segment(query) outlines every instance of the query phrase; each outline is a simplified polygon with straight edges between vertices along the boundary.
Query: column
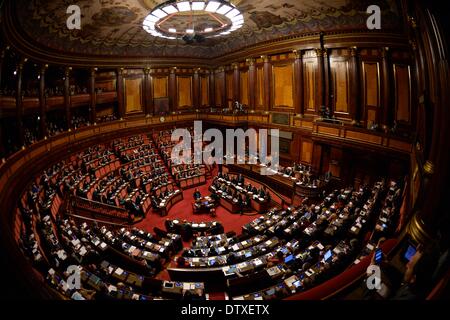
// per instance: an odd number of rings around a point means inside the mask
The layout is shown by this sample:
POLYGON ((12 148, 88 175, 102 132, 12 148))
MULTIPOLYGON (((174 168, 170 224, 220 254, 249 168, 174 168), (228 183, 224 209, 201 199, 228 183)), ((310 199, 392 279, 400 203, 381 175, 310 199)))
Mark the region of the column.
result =
POLYGON ((40 74, 39 75, 40 79, 39 92, 39 109, 40 119, 39 126, 40 130, 39 131, 40 139, 44 139, 47 135, 47 128, 46 109, 45 88, 45 75, 48 65, 44 65, 40 70, 40 74))
POLYGON ((200 77, 199 73, 200 69, 199 68, 195 70, 194 69, 193 84, 193 107, 197 109, 201 107, 201 101, 200 82, 200 77))
POLYGON ((221 72, 221 77, 220 77, 222 81, 220 88, 221 86, 222 109, 223 108, 228 109, 227 94, 227 85, 225 68, 221 67, 219 70, 220 74, 221 72))
POLYGON ((172 112, 176 111, 177 107, 177 97, 176 78, 176 67, 174 67, 170 69, 168 89, 169 91, 169 111, 172 112))
POLYGON ((20 146, 24 147, 25 143, 24 135, 23 114, 24 114, 22 94, 22 85, 23 67, 26 59, 18 63, 16 75, 17 76, 16 89, 16 113, 17 129, 19 147, 20 146))
POLYGON ((249 109, 253 110, 255 109, 256 101, 256 72, 255 59, 251 58, 246 60, 249 66, 249 109))
POLYGON ((264 63, 264 110, 270 110, 271 108, 271 74, 272 74, 270 58, 269 56, 262 56, 264 63))
POLYGON ((295 89, 294 102, 294 113, 304 115, 304 95, 303 86, 304 88, 303 81, 303 66, 302 51, 294 51, 295 56, 294 67, 294 85, 295 89))
POLYGON ((71 110, 71 104, 70 83, 70 73, 72 69, 73 68, 69 67, 65 69, 64 86, 64 99, 65 113, 68 131, 72 131, 72 124, 71 119, 72 121, 71 110))
POLYGON ((392 125, 394 116, 392 103, 390 85, 391 87, 391 73, 389 65, 389 47, 384 47, 381 49, 382 61, 382 83, 381 87, 382 97, 381 101, 382 107, 382 125, 385 125, 389 127, 392 125))
POLYGON ((215 107, 215 76, 214 69, 210 69, 209 72, 209 103, 210 107, 215 107))
POLYGON ((234 63, 233 66, 233 104, 235 101, 239 101, 240 103, 240 74, 239 65, 238 63, 234 63))
POLYGON ((361 113, 360 111, 362 107, 360 103, 360 82, 359 69, 358 54, 357 47, 350 47, 351 55, 350 63, 351 83, 351 88, 350 111, 350 115, 353 120, 359 121, 361 113))
POLYGON ((91 97, 90 104, 90 120, 91 124, 95 125, 96 123, 96 99, 95 84, 95 80, 97 68, 92 68, 90 71, 89 88, 90 86, 90 99, 91 97))
POLYGON ((5 58, 6 53, 6 49, 2 49, 0 56, 0 88, 2 88, 2 79, 3 65, 5 58))
POLYGON ((324 50, 320 48, 315 50, 316 51, 318 70, 318 79, 317 77, 318 82, 317 89, 317 104, 318 110, 320 113, 320 111, 323 105, 324 107, 325 101, 325 92, 326 90, 325 85, 325 81, 324 60, 324 50))
POLYGON ((144 69, 144 82, 143 86, 144 108, 145 113, 148 118, 152 113, 153 115, 152 95, 150 83, 151 83, 150 76, 150 67, 149 69, 148 67, 144 69))
POLYGON ((124 96, 124 80, 123 78, 124 68, 120 68, 116 70, 117 80, 117 91, 118 111, 117 109, 119 119, 121 120, 125 117, 124 96))
POLYGON ((331 94, 332 96, 331 80, 330 61, 328 51, 327 49, 323 49, 323 54, 324 74, 324 90, 325 88, 324 95, 325 99, 324 102, 325 106, 330 108, 331 111, 332 107, 332 103, 331 94))

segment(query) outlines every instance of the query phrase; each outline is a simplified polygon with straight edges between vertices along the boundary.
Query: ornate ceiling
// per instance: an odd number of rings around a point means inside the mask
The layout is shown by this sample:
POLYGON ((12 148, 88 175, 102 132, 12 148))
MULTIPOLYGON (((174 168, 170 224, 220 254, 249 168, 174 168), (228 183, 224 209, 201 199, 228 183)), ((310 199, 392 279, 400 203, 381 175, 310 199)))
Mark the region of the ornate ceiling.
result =
POLYGON ((327 32, 336 31, 365 30, 367 17, 366 10, 369 5, 376 3, 382 8, 382 22, 383 32, 401 31, 397 5, 395 0, 264 0, 241 0, 233 1, 244 14, 245 23, 242 28, 224 37, 208 39, 204 42, 188 45, 182 40, 168 40, 154 37, 143 30, 142 23, 149 10, 164 1, 160 0, 80 0, 76 1, 58 0, 14 0, 19 30, 24 31, 29 38, 43 46, 65 52, 107 56, 177 57, 186 57, 207 58, 216 57, 260 43, 285 37, 323 31, 327 32), (66 24, 67 17, 66 8, 72 4, 77 4, 81 9, 81 30, 68 30, 66 24))

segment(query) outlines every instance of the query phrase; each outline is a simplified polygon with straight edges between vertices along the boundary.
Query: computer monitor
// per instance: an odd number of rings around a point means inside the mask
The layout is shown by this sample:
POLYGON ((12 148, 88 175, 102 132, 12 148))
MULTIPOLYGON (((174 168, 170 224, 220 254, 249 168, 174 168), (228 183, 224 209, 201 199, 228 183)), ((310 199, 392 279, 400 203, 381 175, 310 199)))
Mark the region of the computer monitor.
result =
POLYGON ((379 265, 380 264, 381 264, 383 257, 383 253, 381 249, 377 249, 375 253, 375 264, 379 265))
POLYGON ((164 285, 165 288, 173 288, 174 286, 175 285, 171 282, 165 282, 164 285))
POLYGON ((250 251, 249 251, 245 253, 245 257, 248 258, 252 256, 252 252, 250 251))
POLYGON ((294 256, 292 255, 290 255, 286 257, 284 261, 286 264, 292 262, 294 260, 294 256))
POLYGON ((414 256, 416 252, 416 248, 412 245, 410 244, 407 248, 405 252, 404 257, 407 261, 410 261, 412 257, 413 256, 414 256))
POLYGON ((324 254, 324 260, 325 262, 329 262, 331 260, 332 256, 332 252, 333 251, 329 250, 324 254))
POLYGON ((267 291, 266 292, 267 295, 274 295, 275 294, 275 290, 276 289, 272 288, 267 291))
POLYGON ((301 283, 300 280, 296 280, 298 281, 293 282, 293 285, 297 288, 301 287, 301 283))

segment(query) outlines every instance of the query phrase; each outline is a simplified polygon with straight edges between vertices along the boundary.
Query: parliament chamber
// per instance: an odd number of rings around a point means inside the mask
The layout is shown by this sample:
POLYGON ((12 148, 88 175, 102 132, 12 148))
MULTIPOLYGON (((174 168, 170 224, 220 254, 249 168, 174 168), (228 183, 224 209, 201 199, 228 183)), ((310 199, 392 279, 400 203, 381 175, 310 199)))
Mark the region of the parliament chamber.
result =
POLYGON ((401 0, 364 1, 262 0, 186 0, 74 1, 74 7, 57 0, 6 0, 1 3, 0 64, 0 245, 2 293, 13 299, 112 300, 266 300, 432 300, 449 298, 450 262, 449 166, 450 162, 450 104, 448 46, 448 18, 435 1, 401 0), (232 150, 225 140, 234 131, 232 150), (173 156, 181 143, 183 158, 173 156), (262 158, 271 149, 269 162, 262 158))

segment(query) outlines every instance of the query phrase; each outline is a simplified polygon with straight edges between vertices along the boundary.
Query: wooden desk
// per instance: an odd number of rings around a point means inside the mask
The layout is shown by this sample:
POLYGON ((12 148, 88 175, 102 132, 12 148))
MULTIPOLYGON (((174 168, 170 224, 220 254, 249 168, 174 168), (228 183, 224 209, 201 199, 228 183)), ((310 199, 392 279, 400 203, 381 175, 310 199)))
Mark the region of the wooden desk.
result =
POLYGON ((197 186, 202 185, 206 183, 206 179, 205 175, 201 175, 199 176, 195 176, 187 178, 181 179, 179 179, 180 186, 184 191, 184 189, 188 189, 197 186))
POLYGON ((161 208, 160 213, 161 216, 167 216, 168 213, 173 206, 178 202, 182 200, 183 200, 183 194, 181 191, 177 190, 179 192, 176 192, 171 196, 169 198, 165 203, 164 206, 160 207, 161 208))
POLYGON ((234 202, 232 199, 222 198, 221 196, 220 201, 220 205, 227 209, 229 211, 233 213, 236 213, 240 211, 240 206, 239 208, 238 202, 234 202))
POLYGON ((193 213, 196 214, 206 213, 210 213, 211 208, 213 208, 217 207, 217 204, 212 198, 208 197, 204 197, 197 201, 192 203, 193 213))

